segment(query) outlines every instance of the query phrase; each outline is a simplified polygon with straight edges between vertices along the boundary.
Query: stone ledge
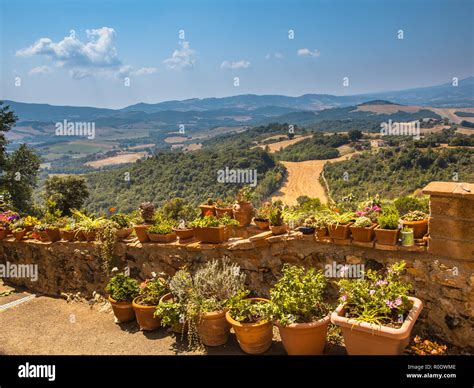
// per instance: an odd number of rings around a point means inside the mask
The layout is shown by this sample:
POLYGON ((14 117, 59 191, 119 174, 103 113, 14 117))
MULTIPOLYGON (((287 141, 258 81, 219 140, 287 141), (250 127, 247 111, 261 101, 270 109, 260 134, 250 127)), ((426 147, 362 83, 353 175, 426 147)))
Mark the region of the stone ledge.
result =
POLYGON ((465 182, 461 183, 453 182, 448 182, 437 181, 429 183, 423 190, 423 193, 434 196, 451 196, 469 199, 470 200, 474 200, 474 184, 469 183, 465 182))

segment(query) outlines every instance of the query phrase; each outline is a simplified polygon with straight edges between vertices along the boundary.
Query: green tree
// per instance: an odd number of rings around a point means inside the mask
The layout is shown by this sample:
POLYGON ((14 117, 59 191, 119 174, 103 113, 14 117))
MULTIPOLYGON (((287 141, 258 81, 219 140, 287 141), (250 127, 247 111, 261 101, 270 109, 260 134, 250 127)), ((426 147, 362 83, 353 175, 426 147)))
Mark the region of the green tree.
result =
POLYGON ((68 175, 70 176, 61 177, 55 176, 48 178, 45 182, 45 191, 44 196, 45 202, 51 201, 54 202, 63 215, 71 215, 70 209, 81 209, 85 201, 89 196, 89 192, 85 180, 80 176, 68 175))
MULTIPOLYGON (((2 101, 0 101, 0 174, 4 173, 6 166, 6 160, 7 158, 6 153, 6 149, 7 141, 5 135, 5 133, 9 131, 15 124, 17 120, 17 118, 14 113, 14 112, 10 110, 9 106, 4 106, 2 101)), ((0 182, 0 184, 4 182, 0 182)))
POLYGON ((360 130, 349 130, 348 132, 348 136, 351 141, 356 141, 362 138, 363 134, 360 130))

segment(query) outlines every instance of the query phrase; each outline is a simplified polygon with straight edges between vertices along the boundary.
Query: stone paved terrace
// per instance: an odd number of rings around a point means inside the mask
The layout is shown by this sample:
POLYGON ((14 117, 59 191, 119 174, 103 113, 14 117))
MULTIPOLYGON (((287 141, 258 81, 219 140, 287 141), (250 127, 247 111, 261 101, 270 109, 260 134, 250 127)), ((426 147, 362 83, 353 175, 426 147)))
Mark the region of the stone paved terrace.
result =
MULTIPOLYGON (((414 332, 472 352, 474 345, 474 232, 474 184, 443 182, 432 182, 424 190, 430 197, 429 237, 426 246, 421 245, 407 249, 399 248, 387 250, 372 244, 354 244, 350 241, 335 242, 328 240, 318 241, 314 235, 305 236, 298 232, 293 232, 280 236, 272 236, 270 232, 259 233, 253 228, 236 230, 238 236, 222 244, 203 244, 197 241, 177 242, 167 244, 149 243, 142 244, 134 239, 118 243, 116 250, 116 267, 130 267, 131 276, 144 279, 150 276, 151 272, 172 274, 185 264, 192 269, 207 260, 227 256, 246 272, 249 287, 264 296, 278 277, 282 264, 286 262, 324 269, 326 264, 363 264, 368 268, 377 268, 404 259, 407 263, 406 278, 414 285, 414 295, 424 301, 424 308, 415 328, 414 332)), ((107 280, 100 268, 100 263, 95 253, 95 243, 81 242, 64 242, 46 243, 30 240, 18 243, 10 239, 0 241, 0 263, 38 263, 40 276, 37 282, 21 279, 5 279, 12 285, 25 287, 31 291, 51 296, 58 296, 63 292, 79 292, 89 297, 95 292, 102 293, 107 280)), ((336 298, 336 290, 332 289, 331 295, 336 298)))

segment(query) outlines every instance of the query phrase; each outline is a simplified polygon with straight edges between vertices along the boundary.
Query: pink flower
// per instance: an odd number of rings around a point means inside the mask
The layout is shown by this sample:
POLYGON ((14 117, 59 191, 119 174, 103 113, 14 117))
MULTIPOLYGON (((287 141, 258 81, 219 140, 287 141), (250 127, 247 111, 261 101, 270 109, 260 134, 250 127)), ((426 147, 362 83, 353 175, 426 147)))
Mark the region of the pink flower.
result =
POLYGON ((402 299, 399 297, 395 300, 394 305, 398 307, 399 306, 402 304, 402 299))
POLYGON ((374 295, 376 291, 374 290, 370 290, 369 293, 370 295, 374 295))
POLYGON ((379 286, 385 285, 389 283, 386 282, 388 281, 380 280, 376 282, 376 285, 379 286))
POLYGON ((347 299, 347 295, 342 295, 341 298, 341 299, 344 303, 347 299))

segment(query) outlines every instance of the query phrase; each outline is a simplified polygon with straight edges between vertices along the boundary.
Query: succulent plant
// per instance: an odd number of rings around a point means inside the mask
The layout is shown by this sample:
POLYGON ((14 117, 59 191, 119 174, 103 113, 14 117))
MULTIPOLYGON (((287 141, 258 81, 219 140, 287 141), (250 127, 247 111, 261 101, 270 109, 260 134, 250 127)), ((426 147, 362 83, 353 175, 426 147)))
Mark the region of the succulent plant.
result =
POLYGON ((155 211, 155 206, 153 203, 149 202, 142 202, 139 207, 143 221, 146 223, 153 223, 154 219, 155 211))

